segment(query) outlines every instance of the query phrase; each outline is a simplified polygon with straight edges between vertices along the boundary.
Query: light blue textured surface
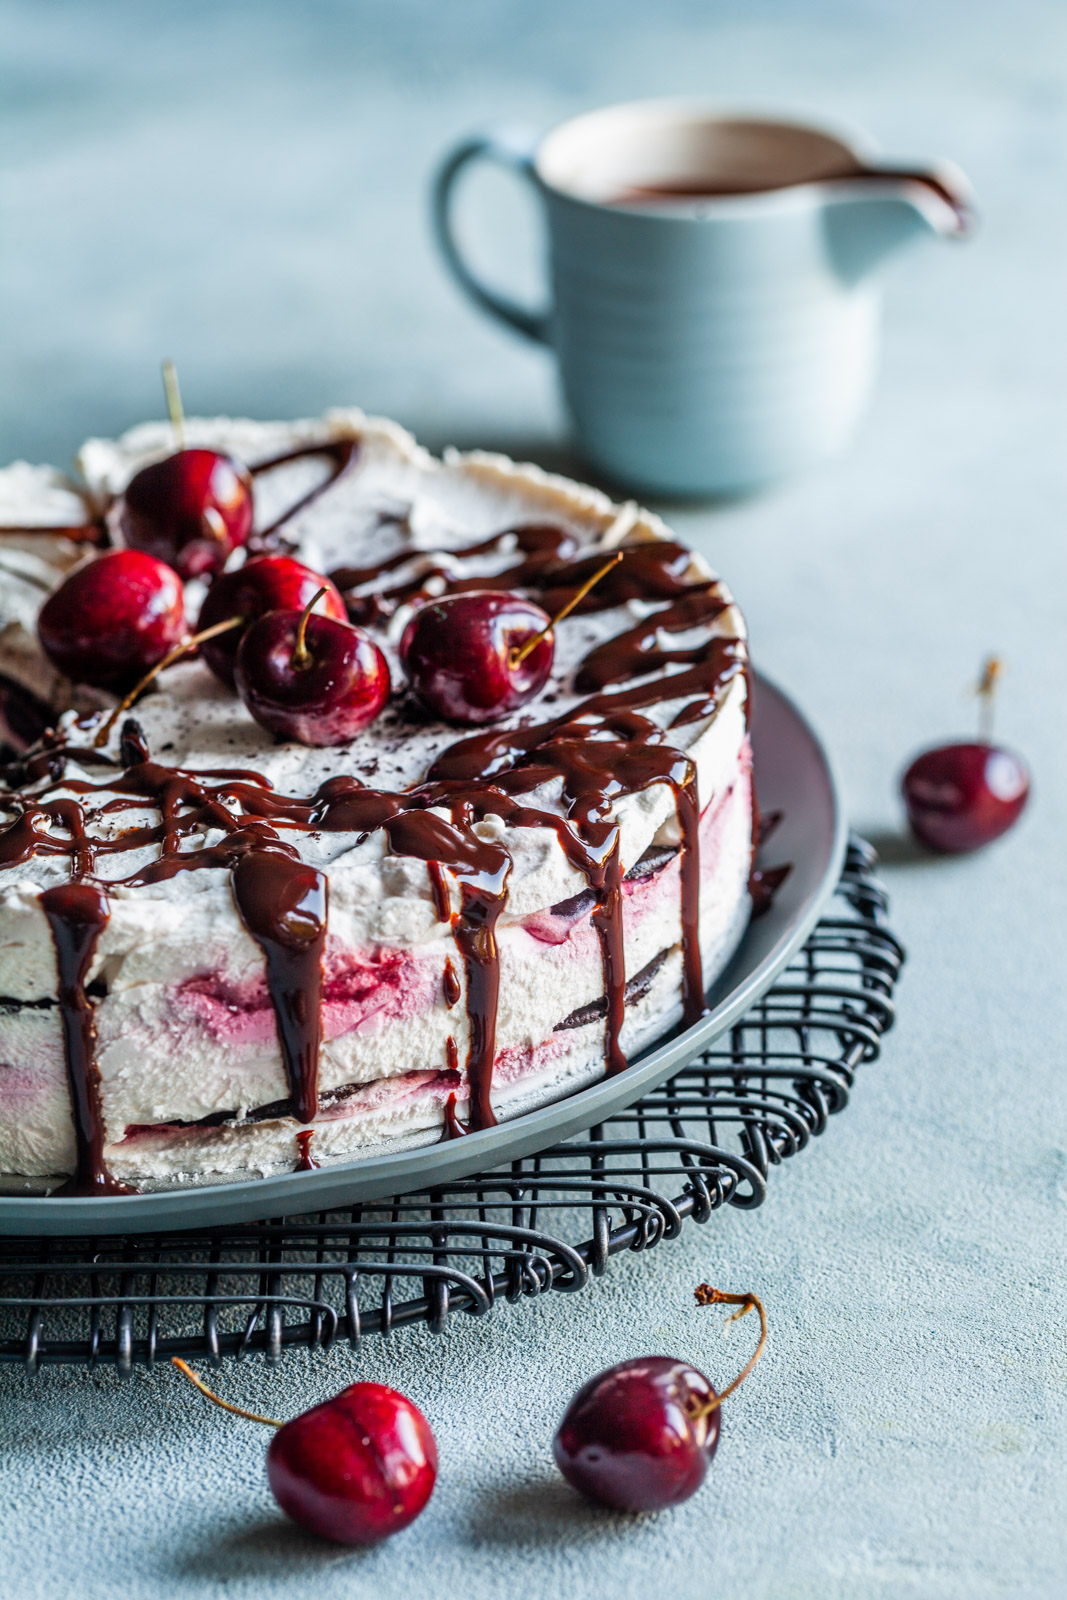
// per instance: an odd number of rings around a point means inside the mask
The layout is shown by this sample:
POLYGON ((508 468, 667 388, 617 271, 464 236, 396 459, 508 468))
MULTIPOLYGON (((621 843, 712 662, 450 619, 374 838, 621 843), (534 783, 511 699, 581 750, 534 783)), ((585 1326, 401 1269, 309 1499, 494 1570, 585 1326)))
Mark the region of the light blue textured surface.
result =
MULTIPOLYGON (((566 459, 548 365, 468 312, 433 261, 424 214, 424 181, 439 150, 464 128, 501 116, 550 121, 588 103, 673 90, 826 111, 858 120, 899 156, 952 155, 975 181, 987 222, 974 246, 912 258, 891 283, 885 372, 872 417, 849 459, 771 498, 676 517, 728 576, 748 613, 759 661, 807 707, 833 745, 857 823, 885 839, 895 923, 910 948, 897 1033, 819 1146, 777 1175, 761 1212, 723 1215, 649 1257, 621 1261, 592 1289, 363 1350, 226 1369, 219 1383, 234 1400, 286 1415, 363 1374, 399 1384, 427 1410, 442 1447, 439 1489, 421 1522, 390 1546, 362 1556, 315 1545, 279 1522, 263 1480, 264 1431, 211 1410, 173 1374, 0 1373, 0 1593, 27 1598, 397 1596, 812 1596, 824 1600, 959 1600, 1067 1594, 1067 1214, 1064 618, 1067 472, 1063 446, 1067 17, 1059 5, 737 0, 715 6, 591 1, 145 5, 5 4, 2 454, 63 460, 80 438, 159 412, 157 358, 178 359, 190 409, 289 415, 350 401, 395 414, 432 442, 491 443, 552 463, 566 459), (769 1355, 727 1410, 720 1452, 705 1491, 674 1514, 634 1521, 593 1513, 553 1475, 548 1440, 569 1393, 596 1368, 651 1347, 688 1355, 725 1380, 748 1339, 720 1340, 715 1315, 690 1309, 698 1278, 763 1293, 773 1327, 769 1355), (963 687, 990 646, 1010 663, 999 722, 1036 769, 1032 812, 1003 845, 970 861, 916 862, 895 841, 894 776, 913 746, 972 725, 963 687)), ((518 200, 492 190, 514 221, 516 259, 524 250, 518 200)))

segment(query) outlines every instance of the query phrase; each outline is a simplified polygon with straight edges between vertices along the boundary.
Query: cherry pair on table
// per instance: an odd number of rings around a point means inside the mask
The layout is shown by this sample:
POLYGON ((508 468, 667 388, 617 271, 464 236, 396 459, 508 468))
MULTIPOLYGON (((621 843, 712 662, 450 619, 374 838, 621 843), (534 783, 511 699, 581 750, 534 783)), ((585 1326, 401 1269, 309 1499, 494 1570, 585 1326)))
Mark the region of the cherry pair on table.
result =
MULTIPOLYGON (((719 1394, 700 1370, 676 1358, 648 1357, 618 1363, 585 1384, 570 1402, 552 1445, 556 1463, 569 1482, 589 1499, 612 1509, 633 1512, 662 1510, 687 1500, 700 1488, 719 1441, 721 1403, 747 1378, 764 1351, 767 1337, 766 1314, 758 1295, 728 1293, 701 1283, 694 1292, 699 1306, 733 1305, 732 1322, 756 1309, 761 1330, 756 1349, 740 1373, 719 1394)), ((378 1383, 357 1383, 286 1423, 234 1406, 217 1395, 178 1357, 172 1362, 210 1400, 230 1412, 277 1429, 267 1452, 267 1480, 281 1508, 299 1524, 323 1537, 349 1545, 370 1545, 404 1529, 420 1514, 433 1492, 438 1465, 436 1442, 426 1417, 404 1394, 378 1383)))

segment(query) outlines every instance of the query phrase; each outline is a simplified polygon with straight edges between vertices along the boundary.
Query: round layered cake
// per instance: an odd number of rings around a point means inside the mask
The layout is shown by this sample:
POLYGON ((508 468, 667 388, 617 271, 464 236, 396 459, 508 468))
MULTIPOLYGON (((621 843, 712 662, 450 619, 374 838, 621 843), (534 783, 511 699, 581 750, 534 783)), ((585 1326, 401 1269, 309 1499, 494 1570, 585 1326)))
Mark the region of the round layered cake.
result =
MULTIPOLYGON (((67 681, 42 654, 35 629, 39 607, 60 581, 123 539, 125 490, 138 472, 175 449, 169 428, 146 424, 116 442, 90 440, 79 454, 77 480, 20 464, 0 474, 0 683, 8 762, 0 800, 0 1172, 88 1193, 276 1171, 459 1136, 562 1096, 613 1072, 678 1022, 693 1022, 749 921, 753 812, 744 621, 724 584, 653 515, 537 469, 480 452, 432 458, 397 426, 347 410, 302 423, 188 420, 187 444, 226 453, 252 473, 256 529, 229 565, 281 550, 335 582, 352 621, 385 653, 393 687, 382 712, 346 743, 314 747, 263 731, 233 689, 195 655, 174 662, 118 717, 115 693, 67 681), (532 599, 554 618, 614 553, 620 557, 554 630, 554 660, 544 687, 521 707, 475 727, 440 721, 407 682, 399 646, 419 610, 452 595, 491 590, 532 599)), ((191 629, 207 592, 204 578, 185 586, 191 629)))

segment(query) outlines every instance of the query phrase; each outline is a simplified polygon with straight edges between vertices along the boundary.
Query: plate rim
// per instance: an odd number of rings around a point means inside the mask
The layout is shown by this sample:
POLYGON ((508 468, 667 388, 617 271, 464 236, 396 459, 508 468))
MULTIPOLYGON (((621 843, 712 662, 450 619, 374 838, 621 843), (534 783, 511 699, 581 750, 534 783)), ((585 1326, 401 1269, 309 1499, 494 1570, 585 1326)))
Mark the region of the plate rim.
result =
POLYGON ((706 1048, 765 992, 807 939, 839 882, 849 836, 835 766, 824 742, 792 697, 767 675, 751 669, 759 689, 775 695, 804 734, 823 771, 828 794, 831 841, 823 871, 802 906, 763 959, 727 991, 703 1019, 654 1046, 626 1072, 601 1080, 496 1126, 444 1144, 422 1145, 305 1171, 123 1196, 52 1196, 26 1193, 0 1195, 0 1237, 72 1237, 194 1230, 328 1210, 435 1189, 553 1147, 631 1105, 706 1048))

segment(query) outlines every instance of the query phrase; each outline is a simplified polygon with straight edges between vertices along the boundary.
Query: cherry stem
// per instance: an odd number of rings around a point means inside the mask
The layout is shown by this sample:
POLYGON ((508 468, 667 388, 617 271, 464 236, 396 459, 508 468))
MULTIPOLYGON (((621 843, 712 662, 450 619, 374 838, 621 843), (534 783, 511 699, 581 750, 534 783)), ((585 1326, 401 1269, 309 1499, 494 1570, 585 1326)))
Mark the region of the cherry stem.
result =
POLYGON ((515 670, 560 621, 570 614, 585 597, 623 558, 624 552, 618 551, 590 578, 583 584, 540 632, 527 639, 522 645, 511 649, 508 656, 508 665, 510 670, 515 670))
POLYGON ((720 1393, 699 1409, 697 1416, 702 1417, 708 1415, 720 1407, 724 1399, 736 1390, 750 1373, 764 1352, 767 1338, 767 1321, 762 1301, 755 1293, 733 1294, 716 1289, 703 1282, 694 1290, 697 1303, 702 1306, 721 1304, 739 1306, 727 1322, 737 1321, 754 1308, 758 1313, 761 1332, 756 1349, 748 1362, 737 1377, 720 1393))
POLYGON ((173 361, 167 359, 162 362, 162 373, 168 412, 178 450, 182 451, 185 447, 184 415, 177 373, 173 361))
POLYGON ((982 672, 975 691, 979 699, 979 737, 986 743, 991 741, 993 729, 993 715, 995 690, 1003 669, 1001 659, 994 655, 989 655, 983 665, 982 672))
POLYGON ((305 636, 309 618, 314 607, 327 592, 327 586, 324 585, 318 590, 305 607, 298 623, 294 648, 292 653, 291 664, 294 670, 303 671, 312 665, 312 657, 306 646, 305 636))
POLYGON ((244 1409, 224 1400, 206 1385, 184 1360, 172 1356, 172 1364, 208 1399, 221 1408, 249 1420, 271 1426, 277 1429, 285 1426, 281 1421, 244 1409))
POLYGON ((246 620, 243 616, 237 616, 216 624, 192 636, 188 636, 171 649, 123 698, 113 710, 94 738, 94 747, 99 748, 106 744, 109 736, 118 718, 135 703, 143 692, 161 672, 203 642, 244 624, 246 620))

